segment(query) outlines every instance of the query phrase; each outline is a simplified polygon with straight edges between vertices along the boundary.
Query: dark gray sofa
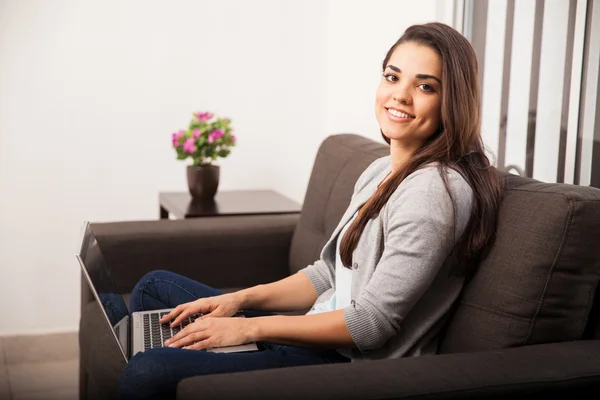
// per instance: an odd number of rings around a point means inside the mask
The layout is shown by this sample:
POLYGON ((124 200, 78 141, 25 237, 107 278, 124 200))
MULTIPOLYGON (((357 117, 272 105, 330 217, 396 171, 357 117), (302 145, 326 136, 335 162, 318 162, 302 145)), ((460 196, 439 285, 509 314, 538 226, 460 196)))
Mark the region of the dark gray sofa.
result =
MULTIPOLYGON (((177 399, 335 399, 402 399, 496 398, 520 394, 531 398, 597 398, 600 393, 600 296, 597 291, 600 275, 600 189, 561 184, 548 184, 512 175, 503 175, 506 188, 500 213, 496 242, 463 292, 440 344, 439 355, 322 366, 299 367, 189 378, 178 384, 177 399)), ((348 205, 354 184, 361 172, 375 159, 388 153, 387 146, 357 135, 343 134, 328 137, 319 148, 300 215, 282 215, 208 218, 193 220, 102 223, 91 224, 120 293, 127 294, 142 275, 153 269, 169 269, 219 288, 230 290, 280 279, 314 261, 348 205)), ((117 379, 124 364, 102 321, 86 284, 82 281, 82 312, 80 326, 80 398, 90 399, 114 397, 117 379)))

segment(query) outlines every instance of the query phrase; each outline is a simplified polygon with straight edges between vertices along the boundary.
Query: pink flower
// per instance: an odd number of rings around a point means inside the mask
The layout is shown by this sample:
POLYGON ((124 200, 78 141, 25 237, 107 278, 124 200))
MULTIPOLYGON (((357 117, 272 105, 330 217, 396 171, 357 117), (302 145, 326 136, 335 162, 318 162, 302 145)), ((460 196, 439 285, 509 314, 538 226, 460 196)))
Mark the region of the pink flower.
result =
POLYGON ((194 114, 199 121, 206 121, 210 120, 213 116, 213 114, 209 112, 198 112, 194 114))
POLYGON ((208 137, 208 141, 209 143, 213 143, 216 140, 224 136, 224 132, 220 129, 216 129, 210 133, 208 137))
POLYGON ((175 147, 179 146, 180 142, 180 138, 184 136, 185 132, 182 130, 179 131, 172 134, 172 143, 174 147, 175 147))
POLYGON ((231 137, 231 140, 234 144, 236 141, 236 137, 233 135, 229 136, 231 137))
POLYGON ((190 154, 194 153, 197 149, 194 143, 194 139, 193 138, 189 138, 184 142, 183 146, 183 150, 189 154, 190 154))
POLYGON ((201 130, 199 129, 194 129, 193 132, 193 139, 196 140, 201 136, 201 130))

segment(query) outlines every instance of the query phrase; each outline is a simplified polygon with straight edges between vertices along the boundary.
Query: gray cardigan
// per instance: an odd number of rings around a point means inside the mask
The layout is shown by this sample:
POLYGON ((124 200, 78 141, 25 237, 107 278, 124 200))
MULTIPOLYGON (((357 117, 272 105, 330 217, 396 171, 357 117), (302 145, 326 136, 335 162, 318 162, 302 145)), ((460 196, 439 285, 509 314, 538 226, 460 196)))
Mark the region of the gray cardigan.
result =
MULTIPOLYGON (((350 305, 344 308, 344 318, 357 349, 349 350, 352 360, 392 358, 436 353, 438 334, 463 286, 464 278, 448 275, 451 264, 449 254, 455 242, 463 233, 470 216, 473 200, 473 191, 464 178, 456 171, 449 169, 447 177, 456 205, 454 216, 452 203, 436 166, 431 164, 408 176, 398 187, 377 217, 368 222, 353 255, 353 271, 350 305), (455 225, 455 234, 451 231, 455 225)), ((302 270, 310 279, 318 295, 315 304, 330 299, 335 289, 335 252, 339 231, 375 191, 378 185, 390 172, 390 156, 375 160, 359 177, 349 206, 321 253, 320 260, 302 270)))

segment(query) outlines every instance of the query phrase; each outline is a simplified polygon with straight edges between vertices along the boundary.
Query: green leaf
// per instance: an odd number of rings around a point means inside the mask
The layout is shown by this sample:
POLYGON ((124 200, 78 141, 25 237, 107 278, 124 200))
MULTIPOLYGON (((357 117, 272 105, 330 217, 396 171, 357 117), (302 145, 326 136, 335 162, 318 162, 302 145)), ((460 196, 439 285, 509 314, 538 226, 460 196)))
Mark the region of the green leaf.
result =
POLYGON ((231 119, 222 117, 215 115, 211 122, 198 120, 194 115, 190 122, 187 130, 183 130, 184 134, 180 139, 178 146, 174 147, 178 160, 183 160, 188 158, 192 158, 195 165, 210 164, 219 157, 227 157, 230 153, 230 147, 235 145, 231 138, 231 119), (200 130, 201 136, 194 141, 198 149, 193 154, 189 154, 183 151, 183 143, 190 138, 193 138, 193 130, 200 130), (221 138, 212 143, 208 143, 208 133, 220 129, 226 134, 221 138))
POLYGON ((202 129, 206 128, 207 125, 206 122, 202 121, 192 120, 189 125, 189 129, 191 130, 196 129, 202 129))

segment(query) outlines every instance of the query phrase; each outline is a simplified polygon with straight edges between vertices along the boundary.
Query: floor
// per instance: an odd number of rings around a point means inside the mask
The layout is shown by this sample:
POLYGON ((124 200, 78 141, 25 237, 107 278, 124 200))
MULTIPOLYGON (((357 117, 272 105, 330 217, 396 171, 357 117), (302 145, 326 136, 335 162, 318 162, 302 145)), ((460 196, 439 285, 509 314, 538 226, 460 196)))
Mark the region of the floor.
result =
POLYGON ((14 336, 0 337, 0 399, 23 400, 70 400, 78 398, 78 338, 77 333, 54 334, 31 336, 14 336))

